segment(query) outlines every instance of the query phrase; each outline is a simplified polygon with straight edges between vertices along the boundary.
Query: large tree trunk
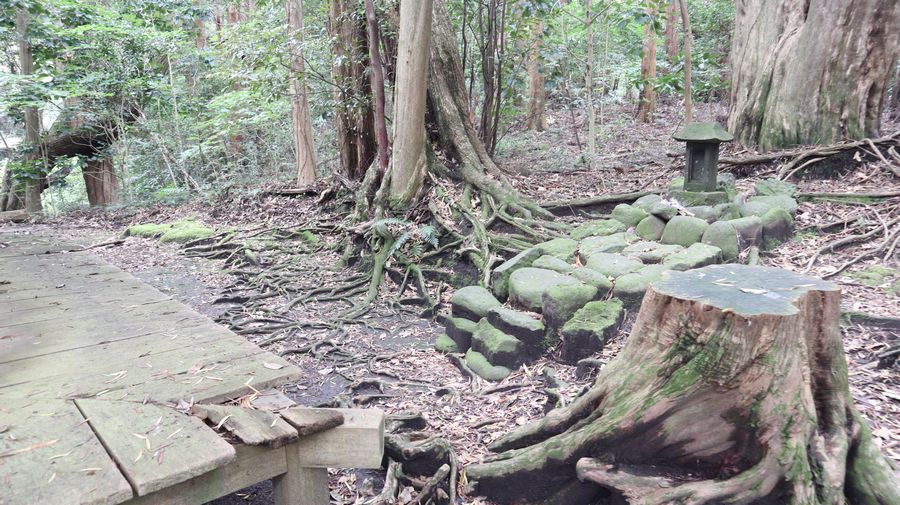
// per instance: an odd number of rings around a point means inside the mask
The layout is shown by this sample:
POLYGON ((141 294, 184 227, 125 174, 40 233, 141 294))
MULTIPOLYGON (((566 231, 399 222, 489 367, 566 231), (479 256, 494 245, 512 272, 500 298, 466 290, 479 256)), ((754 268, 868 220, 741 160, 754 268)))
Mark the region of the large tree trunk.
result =
POLYGON ((82 170, 84 180, 88 199, 90 206, 103 206, 115 203, 119 200, 119 182, 113 164, 112 159, 108 157, 88 160, 82 170))
POLYGON ((679 49, 678 38, 678 27, 680 23, 679 10, 679 0, 669 0, 666 6, 666 14, 664 32, 664 42, 666 57, 670 64, 676 63, 679 49))
POLYGON ((640 95, 637 116, 639 122, 646 123, 652 122, 656 107, 656 94, 655 90, 656 68, 656 52, 657 48, 656 37, 656 33, 653 27, 653 19, 656 15, 655 9, 649 9, 647 13, 650 18, 643 28, 644 37, 642 50, 641 79, 643 83, 640 95))
POLYGON ((737 0, 735 27, 731 53, 732 80, 729 128, 743 144, 766 150, 804 144, 826 144, 846 138, 858 139, 878 135, 884 95, 900 42, 900 3, 895 0, 861 0, 849 2, 842 0, 737 0))
POLYGON ((343 174, 351 180, 361 180, 377 155, 377 147, 374 126, 374 116, 371 104, 371 86, 366 70, 369 61, 367 28, 364 16, 360 16, 360 2, 356 0, 332 0, 329 21, 329 30, 332 42, 331 47, 333 62, 332 73, 337 85, 335 93, 338 146, 343 174))
MULTIPOLYGON (((29 151, 25 157, 31 170, 25 190, 25 209, 30 214, 42 212, 41 194, 42 170, 38 169, 40 157, 39 147, 40 137, 40 113, 36 107, 25 107, 24 113, 25 119, 25 140, 29 151)), ((31 43, 28 34, 28 11, 19 8, 16 13, 16 33, 18 40, 18 47, 20 70, 20 75, 30 75, 34 72, 31 43)))
POLYGON ((684 93, 685 125, 690 124, 693 120, 692 74, 692 52, 693 36, 690 22, 690 18, 686 0, 678 0, 684 34, 684 93))
POLYGON ((390 198, 392 207, 404 207, 411 203, 421 188, 426 170, 425 139, 425 120, 427 77, 432 28, 432 0, 402 0, 400 6, 400 23, 397 60, 397 72, 395 90, 394 140, 390 179, 390 198))
POLYGON ((531 28, 531 38, 528 57, 529 91, 528 110, 526 120, 526 129, 538 131, 544 131, 547 127, 547 121, 545 113, 546 98, 545 79, 540 68, 540 51, 543 45, 544 26, 542 21, 536 21, 531 28))
POLYGON ((753 504, 880 505, 900 503, 900 485, 874 443, 868 428, 852 403, 839 325, 840 291, 835 284, 770 267, 727 265, 674 273, 649 288, 633 330, 620 354, 601 370, 593 387, 569 406, 549 413, 544 419, 498 440, 494 448, 508 451, 487 463, 468 467, 466 474, 480 492, 503 502, 592 503, 604 494, 620 495, 632 504, 753 504))
POLYGON ((368 32, 368 38, 371 70, 370 75, 370 82, 374 92, 375 102, 374 119, 376 138, 378 166, 379 171, 382 175, 387 171, 389 164, 389 142, 386 121, 385 79, 384 74, 383 61, 379 45, 380 40, 378 24, 373 0, 365 0, 365 8, 368 32))
POLYGON ((308 98, 304 76, 304 61, 302 52, 303 28, 302 0, 286 0, 286 10, 289 32, 288 41, 290 57, 290 74, 291 111, 295 152, 296 152, 297 182, 298 186, 306 186, 312 184, 315 180, 315 146, 313 138, 308 98))

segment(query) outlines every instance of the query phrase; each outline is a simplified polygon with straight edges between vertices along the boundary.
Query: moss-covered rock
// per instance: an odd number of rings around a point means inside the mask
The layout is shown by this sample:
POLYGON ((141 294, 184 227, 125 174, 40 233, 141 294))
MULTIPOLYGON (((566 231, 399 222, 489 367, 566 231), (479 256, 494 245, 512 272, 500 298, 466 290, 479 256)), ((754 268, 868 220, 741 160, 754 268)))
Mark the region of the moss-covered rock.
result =
POLYGON ((446 333, 457 345, 459 349, 463 350, 468 349, 471 345, 471 339, 478 322, 460 317, 448 317, 445 322, 445 329, 446 333))
POLYGON ((636 311, 640 308, 644 295, 650 284, 660 279, 663 273, 670 269, 663 265, 648 265, 635 272, 624 275, 616 279, 613 291, 613 296, 621 299, 625 307, 631 310, 636 311))
POLYGON ((718 214, 713 206, 696 206, 692 207, 688 207, 684 209, 695 217, 703 220, 709 223, 715 222, 718 218, 718 214))
POLYGON ((745 217, 750 216, 761 216, 774 208, 781 208, 785 210, 793 216, 795 215, 798 209, 797 201, 790 197, 785 195, 773 195, 769 196, 756 196, 748 198, 744 204, 740 205, 741 215, 745 217))
POLYGON ((639 222, 635 230, 636 235, 646 240, 651 240, 655 241, 660 239, 667 223, 658 216, 652 215, 645 218, 639 222))
POLYGON ((733 225, 739 236, 740 240, 740 249, 742 250, 752 246, 762 246, 762 222, 760 217, 756 216, 750 216, 742 218, 726 221, 733 225))
POLYGON ((525 250, 501 264, 491 274, 491 290, 496 297, 502 300, 507 299, 509 286, 508 287, 509 276, 515 271, 521 268, 530 267, 535 260, 543 254, 539 249, 533 247, 525 250))
POLYGON ((678 214, 678 209, 666 200, 659 201, 650 209, 650 214, 659 218, 666 222, 678 214))
POLYGON ((524 343, 514 337, 503 332, 491 325, 487 319, 482 319, 478 324, 472 338, 472 349, 480 353, 493 365, 498 365, 512 368, 516 368, 528 359, 524 343))
POLYGON ((584 283, 596 287, 598 290, 597 297, 600 298, 605 297, 612 289, 612 283, 607 276, 595 270, 585 267, 578 267, 569 274, 584 283))
POLYGON ((712 206, 729 202, 729 194, 723 191, 705 192, 695 191, 671 190, 667 196, 677 201, 684 207, 711 205, 712 206))
POLYGON ((596 301, 590 302, 576 312, 565 324, 560 331, 561 345, 561 359, 568 362, 575 362, 601 350, 608 340, 613 337, 618 330, 624 318, 624 310, 622 301, 614 298, 606 301, 596 301))
POLYGON ((546 330, 544 323, 528 314, 503 307, 492 309, 488 314, 487 319, 490 324, 499 330, 520 340, 529 348, 539 348, 542 344, 546 330))
POLYGON ((773 178, 757 181, 754 185, 756 195, 761 196, 765 196, 784 195, 792 198, 796 193, 796 185, 773 178))
POLYGON ((762 235, 763 245, 765 249, 772 249, 791 238, 793 233, 793 219, 789 213, 785 210, 780 208, 773 208, 763 215, 760 219, 762 223, 762 235))
POLYGON ((160 243, 186 243, 192 241, 210 237, 216 234, 213 230, 193 220, 184 220, 172 223, 154 224, 146 224, 134 225, 127 228, 125 232, 125 236, 132 236, 148 238, 159 238, 160 243))
POLYGON ((588 258, 586 266, 607 276, 613 278, 635 271, 644 265, 639 261, 619 254, 603 253, 596 253, 588 258))
POLYGON ((709 225, 706 221, 698 218, 686 216, 676 216, 667 223, 660 241, 665 244, 676 244, 687 247, 700 241, 704 232, 709 225))
POLYGON ((556 238, 549 241, 538 244, 534 247, 541 252, 541 255, 549 255, 557 257, 566 261, 571 261, 574 257, 576 251, 578 247, 578 241, 568 238, 556 238))
POLYGON ((621 253, 622 255, 636 259, 645 264, 656 264, 660 263, 668 256, 677 252, 684 250, 684 247, 676 244, 661 244, 657 242, 649 241, 642 241, 633 244, 625 248, 621 253))
POLYGON ((547 290, 542 297, 543 310, 542 310, 544 321, 550 329, 558 329, 570 319, 575 312, 589 302, 595 299, 597 292, 597 288, 586 284, 581 283, 572 285, 557 285, 547 290))
POLYGON ((171 229, 173 225, 172 223, 166 223, 160 224, 148 223, 146 224, 141 224, 129 226, 124 233, 125 236, 132 236, 146 238, 158 238, 171 229))
POLYGON ((611 214, 612 218, 622 223, 628 227, 633 227, 650 214, 648 212, 640 208, 626 204, 618 204, 613 210, 611 214))
POLYGON ((512 371, 508 368, 503 366, 497 366, 490 364, 484 355, 470 348, 466 353, 465 360, 467 366, 476 374, 486 380, 495 382, 503 380, 510 375, 512 371))
POLYGON ((596 236, 588 237, 580 242, 578 250, 578 255, 583 264, 592 255, 596 253, 614 253, 619 252, 632 243, 637 241, 639 237, 632 233, 624 232, 606 236, 596 236))
POLYGON ((468 319, 472 321, 478 321, 485 317, 490 309, 501 306, 501 303, 486 289, 479 286, 468 286, 460 289, 455 292, 451 299, 451 311, 453 316, 468 319))
POLYGON ((704 233, 701 242, 705 244, 717 247, 722 251, 722 259, 725 261, 732 261, 738 258, 741 250, 740 245, 740 239, 737 231, 731 223, 727 221, 718 221, 710 225, 704 233))
POLYGON ((446 334, 441 334, 436 340, 434 346, 435 350, 442 353, 452 353, 463 352, 459 348, 454 340, 446 334))
POLYGON ((618 220, 610 219, 604 219, 600 220, 595 220, 584 223, 575 228, 570 234, 570 237, 575 240, 581 240, 590 236, 604 236, 626 231, 627 227, 618 220))
POLYGON ((534 311, 540 311, 542 307, 542 295, 553 286, 564 284, 580 284, 578 280, 573 277, 550 270, 529 267, 517 270, 510 276, 509 285, 509 291, 510 301, 523 308, 534 311))
POLYGON ((655 194, 650 194, 641 197, 636 200, 632 205, 645 211, 651 214, 651 210, 654 206, 656 204, 662 200, 662 196, 655 194))
POLYGON ((700 243, 695 243, 683 251, 667 257, 662 264, 672 270, 680 271, 684 271, 718 263, 721 259, 722 253, 719 248, 711 245, 700 243))
POLYGON ((533 262, 532 266, 535 268, 539 268, 556 271, 562 273, 570 273, 574 268, 570 263, 555 256, 544 255, 533 262))
POLYGON ((729 203, 720 204, 715 206, 714 207, 718 220, 726 220, 737 219, 741 217, 740 209, 738 205, 729 202, 729 203))

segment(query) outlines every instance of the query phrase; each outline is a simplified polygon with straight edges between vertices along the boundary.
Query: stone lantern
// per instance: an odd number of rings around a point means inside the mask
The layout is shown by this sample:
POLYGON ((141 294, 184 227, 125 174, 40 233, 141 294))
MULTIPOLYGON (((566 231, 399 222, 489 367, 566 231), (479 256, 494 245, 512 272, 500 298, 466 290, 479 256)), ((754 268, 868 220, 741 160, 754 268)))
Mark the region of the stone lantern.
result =
POLYGON ((729 142, 733 140, 733 136, 716 122, 697 122, 688 125, 672 136, 676 140, 686 142, 686 159, 683 191, 712 192, 716 191, 717 179, 717 165, 719 154, 719 144, 723 142, 729 142))

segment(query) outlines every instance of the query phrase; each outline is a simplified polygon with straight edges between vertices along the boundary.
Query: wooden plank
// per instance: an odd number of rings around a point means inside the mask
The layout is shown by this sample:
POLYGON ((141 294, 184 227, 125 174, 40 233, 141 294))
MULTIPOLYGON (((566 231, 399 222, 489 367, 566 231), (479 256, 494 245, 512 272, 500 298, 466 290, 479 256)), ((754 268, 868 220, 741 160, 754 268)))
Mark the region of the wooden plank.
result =
MULTIPOLYGON (((231 463, 186 481, 142 497, 137 497, 127 502, 126 505, 198 505, 235 492, 257 483, 283 474, 287 469, 284 448, 275 449, 242 445, 236 445, 236 459, 231 463)), ((290 505, 297 505, 305 502, 294 502, 290 505)))
POLYGON ((300 436, 307 436, 334 428, 343 424, 345 420, 341 412, 331 409, 299 407, 293 407, 281 411, 280 415, 292 425, 300 436))
POLYGON ((114 401, 79 399, 76 404, 138 495, 143 496, 190 479, 225 465, 235 459, 235 450, 199 419, 179 412, 175 409, 148 404, 114 401))
POLYGON ((344 416, 344 424, 329 430, 303 437, 296 443, 286 447, 288 458, 292 457, 291 451, 296 451, 297 464, 302 467, 327 468, 381 468, 384 445, 384 417, 382 411, 375 409, 335 409, 344 416))
POLYGON ((260 390, 260 394, 250 402, 253 407, 259 410, 263 410, 269 412, 276 412, 291 407, 296 406, 296 403, 277 389, 260 390))
POLYGON ((7 505, 56 504, 72 503, 102 505, 110 505, 122 502, 132 497, 132 490, 73 402, 60 400, 26 401, 5 401, 0 404, 0 425, 5 426, 0 436, 0 503, 7 505))
POLYGON ((214 405, 194 404, 193 413, 199 417, 207 420, 216 427, 220 426, 231 433, 247 445, 265 445, 272 448, 277 448, 299 440, 298 431, 280 417, 272 413, 230 405, 214 405))

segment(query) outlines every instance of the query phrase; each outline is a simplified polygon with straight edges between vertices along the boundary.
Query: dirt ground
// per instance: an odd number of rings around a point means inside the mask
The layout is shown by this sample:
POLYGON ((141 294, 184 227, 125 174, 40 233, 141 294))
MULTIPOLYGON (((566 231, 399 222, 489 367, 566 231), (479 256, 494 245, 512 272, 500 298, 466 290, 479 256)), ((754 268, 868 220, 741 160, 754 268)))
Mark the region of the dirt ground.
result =
MULTIPOLYGON (((279 278, 290 285, 280 295, 252 304, 215 303, 223 294, 235 294, 235 284, 247 283, 221 260, 186 257, 176 246, 133 237, 116 246, 96 248, 93 252, 216 320, 237 329, 267 350, 284 354, 306 372, 302 379, 285 387, 285 392, 303 405, 323 405, 340 396, 353 405, 377 407, 389 414, 420 411, 428 421, 428 430, 450 441, 462 465, 477 461, 488 453, 486 445, 511 429, 543 416, 546 403, 544 370, 551 367, 565 384, 561 392, 570 400, 591 383, 591 377, 576 379, 573 368, 547 356, 513 373, 499 385, 467 380, 447 358, 431 349, 442 328, 432 319, 422 318, 418 307, 397 303, 397 279, 388 277, 382 296, 360 324, 347 324, 339 331, 314 325, 348 305, 340 300, 296 304, 286 313, 311 325, 285 332, 271 330, 277 324, 264 321, 272 308, 285 309, 294 294, 343 283, 359 274, 355 269, 337 267, 340 251, 326 247, 337 244, 336 234, 321 231, 315 247, 293 238, 285 246, 264 252, 265 263, 285 266, 279 278), (325 341, 329 344, 300 353, 312 343, 325 341)), ((551 128, 544 133, 516 132, 502 139, 497 159, 522 193, 540 202, 662 188, 678 174, 682 146, 670 138, 677 124, 674 108, 663 103, 656 122, 647 126, 621 120, 601 126, 600 154, 590 169, 579 155, 568 113, 551 116, 551 128)), ((314 196, 288 197, 258 193, 242 196, 238 191, 217 200, 174 207, 159 206, 73 213, 54 220, 18 228, 22 232, 53 233, 84 244, 97 244, 119 235, 127 224, 165 221, 191 216, 216 230, 308 227, 341 217, 342 209, 319 210, 314 196)), ((900 330, 848 324, 843 329, 852 393, 884 453, 900 467, 900 364, 879 368, 878 353, 900 338, 900 330)), ((801 202, 795 226, 799 232, 794 240, 762 254, 761 263, 804 272, 817 249, 849 232, 840 227, 818 234, 815 227, 859 215, 880 223, 900 214, 900 197, 868 202, 817 200, 801 202)), ((832 279, 843 288, 843 310, 900 318, 900 274, 897 250, 860 261, 832 279)), ((900 181, 873 161, 829 177, 795 180, 800 192, 900 192, 900 181)), ((333 502, 352 505, 381 490, 378 472, 339 471, 332 474, 333 502)), ((819 255, 808 273, 825 276, 868 249, 882 244, 878 240, 819 255)), ((271 485, 262 484, 214 502, 218 504, 271 504, 271 485)), ((630 331, 630 320, 599 356, 604 362, 614 357, 630 331)), ((770 176, 775 167, 737 174, 739 191, 748 189, 756 178, 770 176)), ((717 118, 722 110, 701 105, 698 119, 717 118)), ((607 117, 628 117, 628 106, 606 110, 607 117)), ((462 497, 460 503, 488 503, 474 497, 462 497)), ((722 155, 743 155, 730 145, 722 155)), ((899 125, 885 123, 883 132, 895 131, 899 125)), ((441 296, 445 302, 453 290, 446 289, 441 296)))

